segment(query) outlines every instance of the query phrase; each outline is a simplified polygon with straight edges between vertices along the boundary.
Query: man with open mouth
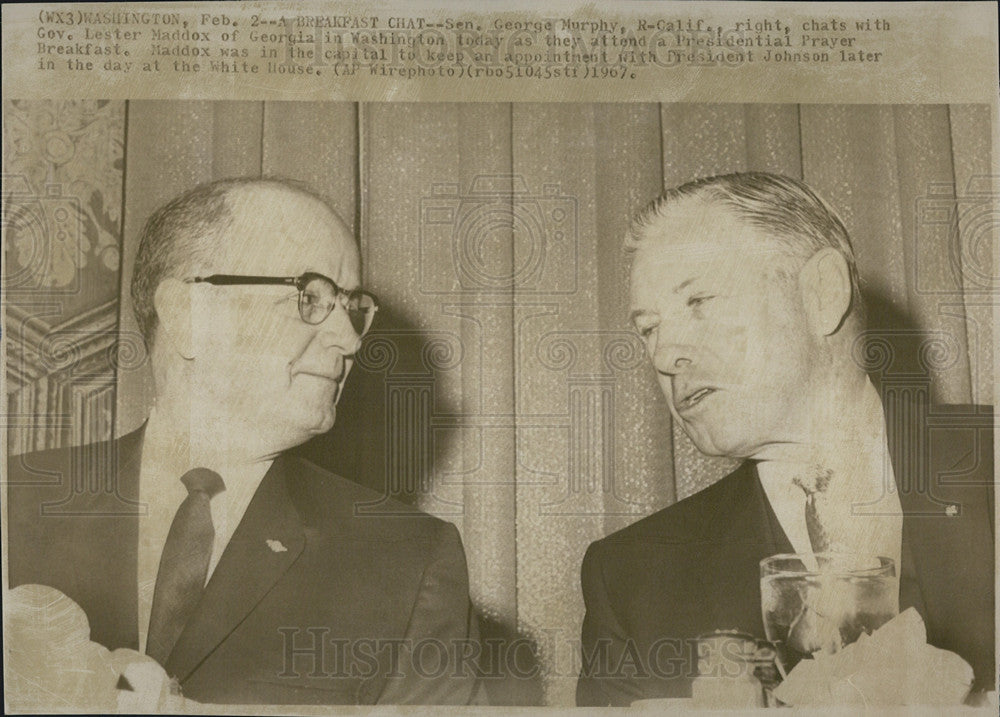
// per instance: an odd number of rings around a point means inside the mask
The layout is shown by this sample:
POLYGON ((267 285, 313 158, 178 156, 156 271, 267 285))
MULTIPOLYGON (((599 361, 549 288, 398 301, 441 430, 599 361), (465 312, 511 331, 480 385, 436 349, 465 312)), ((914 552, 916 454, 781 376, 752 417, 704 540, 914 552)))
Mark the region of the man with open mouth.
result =
POLYGON ((853 249, 846 229, 833 210, 801 181, 766 173, 742 173, 699 179, 664 193, 632 224, 625 246, 631 256, 630 321, 644 342, 672 419, 703 454, 742 460, 736 470, 707 488, 589 546, 582 566, 582 590, 587 609, 582 632, 583 660, 576 698, 579 705, 625 705, 642 698, 690 696, 697 669, 697 636, 723 629, 763 638, 759 561, 779 553, 837 552, 890 557, 899 570, 899 608, 915 607, 923 616, 930 644, 958 653, 973 666, 979 688, 992 689, 994 672, 992 413, 987 409, 950 406, 946 412, 929 406, 925 392, 875 386, 857 356, 864 356, 866 316, 853 249), (821 532, 809 513, 820 501, 826 514, 821 532))

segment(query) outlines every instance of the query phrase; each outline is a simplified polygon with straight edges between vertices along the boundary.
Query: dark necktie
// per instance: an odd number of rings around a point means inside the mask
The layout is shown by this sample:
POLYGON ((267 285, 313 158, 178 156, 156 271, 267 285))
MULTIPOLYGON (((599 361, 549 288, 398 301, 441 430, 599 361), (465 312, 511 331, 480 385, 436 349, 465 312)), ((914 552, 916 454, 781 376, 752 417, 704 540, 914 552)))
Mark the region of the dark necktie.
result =
POLYGON ((812 548, 814 553, 837 551, 839 546, 832 538, 828 529, 830 522, 828 503, 826 491, 833 472, 816 465, 812 470, 800 476, 793 477, 793 482, 805 492, 806 496, 805 513, 806 525, 812 548))
POLYGON ((146 653, 164 665, 186 624, 191 617, 204 589, 214 538, 214 529, 211 518, 210 499, 225 488, 222 478, 216 473, 204 468, 195 468, 185 474, 181 479, 188 491, 188 495, 177 510, 163 548, 155 585, 146 648, 146 653))

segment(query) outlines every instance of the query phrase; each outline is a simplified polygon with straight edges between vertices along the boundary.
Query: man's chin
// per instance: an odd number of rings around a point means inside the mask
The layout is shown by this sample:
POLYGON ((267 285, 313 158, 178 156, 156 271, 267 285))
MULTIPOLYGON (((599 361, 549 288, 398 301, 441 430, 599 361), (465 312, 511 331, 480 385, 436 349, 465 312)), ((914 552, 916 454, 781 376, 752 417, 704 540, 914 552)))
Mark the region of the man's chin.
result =
POLYGON ((710 434, 698 431, 689 431, 685 426, 685 432, 699 451, 706 456, 713 457, 742 458, 746 457, 745 450, 745 442, 738 437, 710 434))
POLYGON ((311 435, 319 435, 328 432, 333 428, 336 418, 336 410, 333 406, 322 412, 317 421, 308 429, 311 435))

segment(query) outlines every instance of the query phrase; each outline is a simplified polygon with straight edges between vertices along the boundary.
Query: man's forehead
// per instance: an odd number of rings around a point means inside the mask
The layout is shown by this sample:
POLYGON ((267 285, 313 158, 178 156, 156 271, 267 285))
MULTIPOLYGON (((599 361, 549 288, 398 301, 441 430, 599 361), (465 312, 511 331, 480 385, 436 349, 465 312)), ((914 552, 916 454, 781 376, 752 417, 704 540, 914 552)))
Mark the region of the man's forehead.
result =
POLYGON ((762 231, 726 207, 700 202, 687 202, 649 223, 638 243, 633 259, 630 286, 631 312, 633 316, 655 311, 663 300, 672 303, 685 298, 688 293, 708 290, 715 292, 723 286, 735 291, 763 280, 771 266, 783 256, 782 248, 762 231))
POLYGON ((634 268, 652 268, 657 271, 674 270, 683 271, 689 265, 722 263, 728 265, 775 254, 777 246, 764 231, 725 205, 698 199, 685 199, 670 207, 644 227, 634 256, 634 268))
POLYGON ((669 206, 651 221, 643 231, 644 241, 668 242, 678 249, 684 248, 694 251, 712 244, 725 244, 750 238, 758 233, 757 227, 733 209, 719 202, 695 198, 687 198, 669 206))
POLYGON ((309 270, 329 273, 345 262, 357 262, 353 236, 345 225, 321 200, 293 189, 277 185, 251 185, 235 190, 228 199, 228 207, 232 218, 227 245, 230 250, 230 260, 245 266, 257 266, 256 271, 273 271, 293 272, 309 270))
POLYGON ((316 225, 316 230, 323 231, 331 227, 341 228, 341 222, 323 202, 316 198, 290 187, 262 184, 235 188, 227 198, 227 205, 235 222, 250 223, 263 223, 269 225, 280 225, 299 224, 316 225))

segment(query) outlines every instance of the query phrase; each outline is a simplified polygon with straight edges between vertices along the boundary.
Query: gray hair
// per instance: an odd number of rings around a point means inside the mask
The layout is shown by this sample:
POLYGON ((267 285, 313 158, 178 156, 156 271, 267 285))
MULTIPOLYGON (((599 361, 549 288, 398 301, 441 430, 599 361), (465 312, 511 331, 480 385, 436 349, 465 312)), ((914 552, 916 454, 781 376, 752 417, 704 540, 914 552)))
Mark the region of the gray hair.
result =
POLYGON ((330 208, 326 200, 304 183, 279 177, 236 177, 217 180, 199 185, 161 206, 147 220, 140 237, 130 289, 134 314, 147 346, 152 346, 158 322, 153 300, 157 287, 165 278, 182 277, 199 267, 207 267, 218 254, 218 240, 231 225, 233 220, 229 200, 231 194, 238 189, 251 186, 281 188, 314 198, 330 208))
POLYGON ((666 191, 643 210, 633 222, 626 236, 625 249, 632 252, 658 221, 666 218, 670 207, 687 198, 717 203, 729 208, 750 225, 763 230, 791 257, 800 259, 802 264, 820 249, 832 247, 842 255, 848 267, 851 286, 851 303, 847 315, 862 323, 864 319, 864 305, 854 251, 849 235, 841 219, 829 205, 801 181, 782 175, 763 172, 743 172, 700 178, 666 191))

